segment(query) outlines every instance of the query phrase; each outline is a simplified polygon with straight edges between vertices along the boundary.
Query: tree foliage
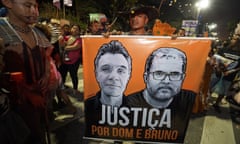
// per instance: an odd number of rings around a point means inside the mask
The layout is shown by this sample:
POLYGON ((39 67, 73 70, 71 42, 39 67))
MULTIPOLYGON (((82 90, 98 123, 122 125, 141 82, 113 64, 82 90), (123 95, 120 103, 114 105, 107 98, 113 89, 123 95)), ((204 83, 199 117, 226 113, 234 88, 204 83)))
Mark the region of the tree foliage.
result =
POLYGON ((76 23, 80 25, 83 29, 87 28, 87 26, 89 23, 89 14, 92 13, 103 13, 107 16, 110 23, 116 18, 118 18, 118 19, 114 26, 118 28, 122 27, 119 25, 126 25, 126 17, 122 17, 122 15, 120 15, 120 12, 125 12, 129 10, 137 1, 138 0, 120 0, 122 1, 116 0, 108 0, 104 1, 94 0, 75 0, 74 3, 73 7, 65 7, 65 11, 63 8, 63 4, 61 9, 59 10, 58 11, 56 7, 54 7, 51 0, 45 0, 41 2, 40 7, 40 17, 49 18, 57 18, 59 19, 64 18, 68 20, 72 23, 76 23))

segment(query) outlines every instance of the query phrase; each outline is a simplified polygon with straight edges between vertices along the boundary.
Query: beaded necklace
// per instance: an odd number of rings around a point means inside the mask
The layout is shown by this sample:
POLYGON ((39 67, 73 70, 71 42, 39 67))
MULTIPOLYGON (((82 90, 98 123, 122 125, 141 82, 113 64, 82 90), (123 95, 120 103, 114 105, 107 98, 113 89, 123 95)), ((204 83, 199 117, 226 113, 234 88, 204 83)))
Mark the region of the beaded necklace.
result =
POLYGON ((23 33, 28 33, 32 30, 31 29, 29 26, 25 27, 24 28, 16 25, 12 23, 11 22, 12 27, 17 31, 23 33))

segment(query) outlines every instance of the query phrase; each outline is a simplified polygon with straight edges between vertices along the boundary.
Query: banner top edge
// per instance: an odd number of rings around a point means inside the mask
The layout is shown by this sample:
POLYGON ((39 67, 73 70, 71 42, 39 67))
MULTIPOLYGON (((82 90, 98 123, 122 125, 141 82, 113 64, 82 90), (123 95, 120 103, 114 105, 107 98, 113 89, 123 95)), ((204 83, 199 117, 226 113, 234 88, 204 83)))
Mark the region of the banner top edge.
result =
MULTIPOLYGON (((113 38, 154 38, 159 39, 157 38, 168 39, 172 39, 172 37, 170 36, 154 36, 146 35, 148 36, 144 35, 112 35, 107 38, 101 35, 81 35, 81 38, 106 38, 104 39, 113 38)), ((178 37, 175 39, 172 40, 180 39, 201 40, 215 40, 218 38, 210 37, 178 37)))

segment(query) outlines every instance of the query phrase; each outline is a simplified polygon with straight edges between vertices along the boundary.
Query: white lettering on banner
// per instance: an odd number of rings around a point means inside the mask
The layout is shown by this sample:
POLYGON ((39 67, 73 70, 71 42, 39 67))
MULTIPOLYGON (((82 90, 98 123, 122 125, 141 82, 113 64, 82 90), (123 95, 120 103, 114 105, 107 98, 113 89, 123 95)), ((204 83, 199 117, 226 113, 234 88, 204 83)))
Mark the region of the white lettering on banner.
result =
POLYGON ((101 120, 99 120, 99 124, 107 124, 110 126, 115 126, 119 124, 121 126, 127 126, 131 123, 132 123, 134 127, 140 126, 141 124, 141 127, 149 127, 153 129, 162 127, 166 126, 167 128, 171 128, 171 109, 164 109, 161 115, 161 111, 159 109, 153 108, 147 109, 149 108, 134 107, 130 108, 126 107, 120 107, 122 108, 117 107, 113 107, 112 109, 112 106, 102 105, 102 109, 101 120), (133 117, 134 118, 130 121, 129 115, 132 115, 133 117))
POLYGON ((118 124, 119 121, 119 123, 121 126, 125 126, 129 125, 129 118, 127 116, 128 113, 130 113, 130 110, 126 107, 119 108, 117 107, 113 107, 113 114, 112 111, 112 106, 110 106, 102 105, 102 118, 99 122, 99 124, 105 124, 107 122, 108 125, 113 126, 118 124), (122 119, 120 119, 118 120, 118 115, 120 115, 122 119), (113 116, 113 120, 112 118, 113 116))

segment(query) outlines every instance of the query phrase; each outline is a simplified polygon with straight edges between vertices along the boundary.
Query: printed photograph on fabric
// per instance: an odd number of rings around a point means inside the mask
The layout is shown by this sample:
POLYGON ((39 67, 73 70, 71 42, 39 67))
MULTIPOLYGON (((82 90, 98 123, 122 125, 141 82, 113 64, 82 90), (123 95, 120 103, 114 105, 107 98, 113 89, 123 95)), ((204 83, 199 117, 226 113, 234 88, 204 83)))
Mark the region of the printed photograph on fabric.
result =
POLYGON ((103 44, 99 49, 94 62, 95 72, 95 76, 99 86, 100 90, 96 94, 96 95, 90 98, 85 101, 85 108, 86 130, 86 135, 98 137, 97 135, 92 134, 92 129, 93 129, 99 126, 103 127, 104 126, 119 126, 116 118, 119 114, 118 115, 118 110, 122 107, 126 105, 126 97, 124 93, 131 75, 132 64, 132 60, 125 47, 119 41, 115 40, 108 43, 103 44))
POLYGON ((121 140, 132 140, 138 142, 172 142, 181 143, 183 142, 194 102, 196 93, 190 90, 181 89, 186 76, 187 64, 187 57, 184 51, 173 47, 163 47, 157 48, 146 57, 145 66, 143 73, 143 80, 146 87, 141 90, 126 95, 124 93, 131 78, 132 68, 132 58, 122 43, 117 40, 113 40, 108 43, 102 44, 98 50, 94 60, 94 71, 96 80, 100 89, 95 95, 85 100, 85 116, 86 126, 85 137, 88 138, 112 139, 121 140))
POLYGON ((195 97, 195 93, 191 91, 182 89, 182 85, 186 76, 187 58, 184 52, 176 48, 165 47, 159 48, 152 52, 148 57, 146 61, 144 75, 145 88, 142 90, 135 93, 131 94, 127 97, 127 104, 132 110, 135 109, 130 115, 130 119, 132 128, 137 131, 140 130, 144 135, 144 137, 139 137, 138 141, 139 140, 144 141, 147 139, 151 139, 151 141, 176 142, 183 142, 186 130, 191 112, 195 97), (137 109, 138 113, 136 114, 137 109))

